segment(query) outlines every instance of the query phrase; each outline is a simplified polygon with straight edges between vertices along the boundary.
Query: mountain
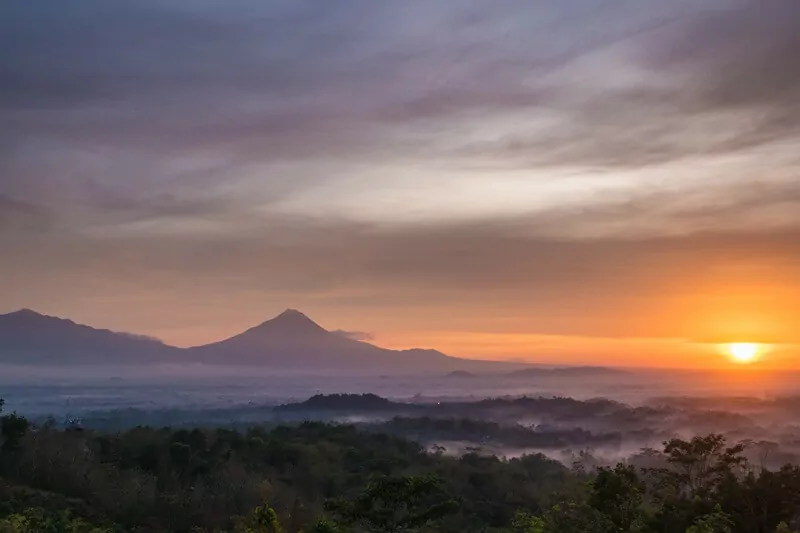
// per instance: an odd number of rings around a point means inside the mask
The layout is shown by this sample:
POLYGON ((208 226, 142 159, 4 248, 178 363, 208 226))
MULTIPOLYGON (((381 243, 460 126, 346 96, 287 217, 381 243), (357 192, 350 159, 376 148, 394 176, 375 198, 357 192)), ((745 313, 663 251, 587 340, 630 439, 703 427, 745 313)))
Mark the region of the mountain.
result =
POLYGON ((191 348, 177 348, 146 337, 94 328, 65 319, 43 315, 30 310, 23 310, 0 316, 0 363, 29 364, 110 364, 195 363, 262 366, 270 368, 309 371, 402 371, 406 373, 451 370, 472 362, 451 357, 434 350, 390 350, 349 338, 323 328, 299 311, 290 309, 278 316, 231 338, 210 344, 191 348))
POLYGON ((21 364, 64 363, 74 364, 125 363, 148 363, 178 360, 182 354, 180 349, 169 346, 157 340, 135 335, 94 328, 68 320, 44 315, 25 309, 0 316, 0 362, 21 364))
POLYGON ((477 375, 471 372, 466 371, 462 370, 457 370, 449 373, 444 376, 445 378, 454 379, 470 379, 478 377, 477 375))
POLYGON ((528 378, 549 378, 562 377, 566 378, 591 377, 595 378, 602 377, 615 377, 628 374, 625 370, 607 367, 579 366, 575 367, 541 368, 530 368, 518 370, 508 374, 509 377, 528 378))
POLYGON ((367 370, 377 369, 422 371, 437 368, 446 368, 448 363, 462 361, 437 351, 417 349, 397 351, 381 348, 371 344, 346 337, 321 327, 300 311, 289 309, 278 316, 229 339, 214 343, 189 349, 189 359, 207 363, 223 362, 238 364, 253 364, 292 369, 337 370, 344 369, 367 370))
POLYGON ((411 407, 409 404, 397 403, 371 393, 364 394, 334 394, 328 395, 318 394, 302 402, 279 405, 273 408, 277 411, 341 411, 350 412, 377 411, 388 411, 407 410, 411 407))

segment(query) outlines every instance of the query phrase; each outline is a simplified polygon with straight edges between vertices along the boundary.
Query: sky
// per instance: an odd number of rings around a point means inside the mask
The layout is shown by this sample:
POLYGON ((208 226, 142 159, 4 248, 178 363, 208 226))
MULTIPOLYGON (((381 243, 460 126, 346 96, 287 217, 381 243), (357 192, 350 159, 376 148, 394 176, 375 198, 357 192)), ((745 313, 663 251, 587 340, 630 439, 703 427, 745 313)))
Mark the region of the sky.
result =
POLYGON ((467 357, 589 364, 713 366, 719 358, 714 342, 768 342, 780 364, 800 367, 800 43, 800 2, 793 0, 362 1, 248 0, 3 0, 0 14, 0 313, 25 307, 105 328, 147 334, 184 347, 219 340, 290 308, 299 308, 327 328, 345 330, 386 347, 424 346, 467 357))

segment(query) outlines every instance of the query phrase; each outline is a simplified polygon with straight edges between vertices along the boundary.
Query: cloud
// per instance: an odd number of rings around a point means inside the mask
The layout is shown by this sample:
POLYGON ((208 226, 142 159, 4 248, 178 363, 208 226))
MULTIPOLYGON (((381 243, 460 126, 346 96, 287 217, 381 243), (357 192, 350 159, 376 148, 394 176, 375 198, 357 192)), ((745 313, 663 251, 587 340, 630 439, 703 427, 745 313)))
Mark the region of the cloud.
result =
POLYGON ((778 0, 769 0, 762 2, 732 2, 726 8, 700 14, 650 40, 650 47, 645 56, 652 68, 661 69, 666 68, 672 74, 701 75, 680 99, 695 112, 709 108, 755 108, 782 109, 794 113, 798 111, 798 90, 800 86, 800 76, 792 53, 800 44, 800 7, 797 3, 778 0))
POLYGON ((48 228, 52 222, 52 218, 45 208, 26 202, 17 200, 7 195, 0 194, 0 232, 5 231, 22 231, 29 230, 40 231, 48 228))
POLYGON ((760 327, 766 337, 793 337, 786 305, 797 303, 798 176, 798 70, 794 67, 800 24, 797 1, 771 0, 503 2, 336 2, 329 5, 293 0, 262 2, 86 1, 68 8, 58 1, 7 0, 0 5, 0 172, 0 242, 11 258, 0 263, 2 305, 33 308, 65 302, 102 320, 116 313, 147 322, 135 309, 169 309, 171 326, 110 324, 113 328, 160 332, 202 330, 177 316, 211 319, 211 310, 243 325, 261 317, 263 301, 301 298, 310 312, 344 308, 368 330, 387 331, 390 314, 409 327, 508 328, 549 334, 675 336, 693 338, 717 334, 718 322, 772 322, 760 327))
MULTIPOLYGON (((497 96, 498 102, 467 102, 465 107, 502 111, 510 101, 509 114, 521 115, 535 125, 543 120, 546 127, 525 128, 514 122, 489 141, 482 139, 455 144, 453 153, 460 158, 481 158, 514 166, 560 166, 602 168, 639 168, 679 160, 731 154, 800 137, 800 69, 795 68, 793 51, 800 47, 800 10, 796 3, 777 0, 765 2, 722 2, 718 9, 687 9, 648 26, 641 32, 628 29, 608 38, 603 45, 571 58, 528 85, 527 102, 501 92, 485 91, 477 94, 497 96)), ((468 127, 470 123, 467 119, 458 125, 468 127)))
POLYGON ((354 331, 334 330, 332 333, 348 339, 366 342, 370 342, 375 340, 375 336, 371 333, 366 332, 354 331))
POLYGON ((583 0, 574 0, 559 7, 504 2, 489 9, 463 1, 441 6, 340 3, 324 8, 303 2, 231 3, 222 11, 155 1, 127 5, 90 2, 71 10, 7 3, 2 36, 5 88, 0 103, 20 136, 41 134, 106 143, 134 144, 149 149, 219 149, 268 158, 295 158, 376 152, 397 155, 392 145, 414 150, 415 157, 518 159, 518 165, 640 166, 696 153, 715 152, 762 144, 798 130, 784 111, 797 109, 797 79, 790 65, 800 19, 793 3, 779 0, 743 4, 735 0, 702 4, 621 2, 613 9, 600 9, 583 0), (484 120, 501 113, 518 119, 499 140, 455 140, 464 149, 448 154, 453 128, 479 129, 484 120), (708 138, 682 136, 689 118, 699 121, 705 133, 714 133, 725 112, 743 112, 727 119, 739 130, 708 138), (424 126, 436 137, 415 142, 415 130, 424 126), (548 125, 529 131, 524 123, 548 125))
POLYGON ((288 202, 299 215, 325 211, 325 216, 354 216, 374 205, 372 218, 401 211, 435 219, 434 210, 417 206, 438 203, 442 217, 452 210, 503 212, 513 202, 521 212, 576 175, 603 203, 604 188, 624 188, 632 200, 659 181, 689 193, 699 184, 723 181, 738 186, 756 178, 791 181, 800 165, 791 147, 798 137, 796 69, 790 68, 800 19, 792 2, 621 2, 610 8, 579 0, 554 5, 505 2, 490 7, 463 1, 438 6, 413 2, 396 5, 344 2, 323 8, 307 2, 228 3, 224 8, 151 0, 131 4, 90 1, 74 9, 11 0, 0 7, 0 62, 5 83, 0 94, 0 117, 7 126, 0 154, 0 192, 26 202, 44 202, 70 214, 70 224, 106 226, 130 222, 198 227, 192 219, 230 219, 238 210, 244 220, 288 202), (399 207, 382 209, 388 198, 399 207))
MULTIPOLYGON (((730 329, 758 328, 759 338, 796 339, 791 310, 800 304, 800 292, 795 282, 800 266, 797 231, 789 230, 744 234, 735 232, 620 239, 556 240, 527 234, 534 221, 517 220, 418 227, 384 227, 295 219, 289 224, 277 219, 235 234, 139 235, 63 239, 18 249, 12 261, 0 264, 0 280, 37 279, 37 294, 22 284, 6 284, 5 299, 16 307, 36 307, 43 294, 57 302, 93 302, 92 307, 110 309, 158 309, 178 322, 202 311, 212 323, 214 314, 233 313, 244 324, 263 318, 263 302, 291 300, 320 321, 334 325, 358 321, 373 331, 388 329, 391 319, 417 327, 485 331, 503 328, 542 334, 623 337, 696 338, 729 334, 730 329)), ((115 325, 114 329, 153 332, 150 328, 115 325)))
POLYGON ((135 340, 140 340, 145 341, 156 342, 162 344, 164 344, 162 340, 156 337, 127 332, 115 332, 117 335, 121 335, 128 338, 135 340))

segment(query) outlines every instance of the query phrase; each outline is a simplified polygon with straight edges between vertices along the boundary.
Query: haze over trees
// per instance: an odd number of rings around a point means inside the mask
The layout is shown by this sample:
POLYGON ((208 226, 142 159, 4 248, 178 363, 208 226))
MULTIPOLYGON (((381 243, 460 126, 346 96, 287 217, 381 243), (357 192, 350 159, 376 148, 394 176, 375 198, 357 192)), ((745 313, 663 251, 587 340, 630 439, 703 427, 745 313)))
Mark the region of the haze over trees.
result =
POLYGON ((139 427, 119 432, 103 432, 81 427, 57 428, 52 422, 34 426, 15 414, 3 414, 0 461, 0 533, 67 533, 154 532, 173 533, 355 532, 635 533, 786 533, 800 526, 800 467, 788 464, 773 471, 747 461, 744 444, 727 442, 720 434, 668 440, 659 451, 648 450, 649 467, 623 462, 611 467, 568 466, 537 453, 506 460, 477 451, 453 456, 436 449, 429 451, 411 440, 345 425, 311 422, 271 428, 251 427, 242 431, 219 428, 178 429, 139 427))

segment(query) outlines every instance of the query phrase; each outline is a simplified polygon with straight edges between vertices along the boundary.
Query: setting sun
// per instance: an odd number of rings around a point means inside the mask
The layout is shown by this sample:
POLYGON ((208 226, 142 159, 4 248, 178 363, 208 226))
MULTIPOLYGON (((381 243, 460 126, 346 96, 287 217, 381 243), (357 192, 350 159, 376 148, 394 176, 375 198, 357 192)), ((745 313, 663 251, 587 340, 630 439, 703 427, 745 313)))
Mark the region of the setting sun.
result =
POLYGON ((755 343, 732 343, 727 346, 727 350, 732 359, 741 363, 747 363, 755 361, 761 351, 760 345, 755 343))

